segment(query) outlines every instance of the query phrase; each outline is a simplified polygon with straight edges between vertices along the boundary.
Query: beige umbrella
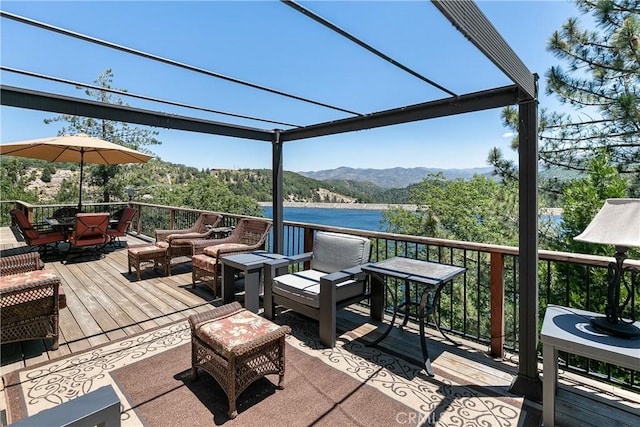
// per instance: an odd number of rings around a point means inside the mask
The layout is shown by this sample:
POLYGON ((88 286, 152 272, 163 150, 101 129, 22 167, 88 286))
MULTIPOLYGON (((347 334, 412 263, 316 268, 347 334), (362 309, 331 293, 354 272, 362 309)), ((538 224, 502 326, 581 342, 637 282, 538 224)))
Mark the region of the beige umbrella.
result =
POLYGON ((66 135, 4 144, 0 145, 0 154, 45 160, 52 162, 72 162, 80 164, 80 194, 78 206, 81 210, 82 198, 83 166, 86 163, 112 165, 130 163, 144 163, 153 157, 129 148, 113 143, 89 136, 83 133, 73 135, 66 135))

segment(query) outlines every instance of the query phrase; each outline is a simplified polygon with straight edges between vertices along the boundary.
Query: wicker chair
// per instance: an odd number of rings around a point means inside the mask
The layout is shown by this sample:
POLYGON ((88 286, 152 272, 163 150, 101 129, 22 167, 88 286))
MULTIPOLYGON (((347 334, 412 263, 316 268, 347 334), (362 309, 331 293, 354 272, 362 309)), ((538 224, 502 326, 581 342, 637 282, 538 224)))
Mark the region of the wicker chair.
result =
POLYGON ((60 279, 53 271, 45 270, 39 254, 34 252, 25 254, 4 257, 0 258, 0 316, 1 320, 0 337, 0 343, 7 343, 35 339, 54 339, 50 349, 54 350, 58 348, 59 331, 58 327, 59 309, 66 307, 66 301, 60 279))
POLYGON ((192 227, 186 229, 166 230, 159 229, 155 230, 155 236, 156 242, 169 241, 169 236, 181 234, 183 235, 190 234, 200 234, 207 233, 211 227, 216 227, 221 222, 223 218, 221 215, 213 213, 201 213, 192 227))
POLYGON ((50 228, 46 229, 40 226, 37 227, 32 224, 21 210, 15 209, 10 211, 13 223, 18 227, 27 245, 42 251, 43 253, 47 251, 52 244, 57 248, 58 244, 66 240, 65 234, 59 230, 55 230, 50 228))
POLYGON ((172 259, 180 257, 192 257, 192 251, 191 240, 203 240, 212 239, 217 233, 216 227, 222 222, 223 216, 212 213, 201 213, 194 226, 188 229, 180 230, 156 230, 156 246, 167 248, 167 254, 169 265, 169 275, 171 272, 170 264, 172 259))
POLYGON ((264 249, 267 237, 272 226, 272 221, 252 218, 243 218, 238 223, 231 235, 223 239, 205 240, 191 240, 192 254, 192 283, 195 288, 197 281, 205 282, 216 296, 218 292, 220 269, 220 258, 229 255, 264 249))

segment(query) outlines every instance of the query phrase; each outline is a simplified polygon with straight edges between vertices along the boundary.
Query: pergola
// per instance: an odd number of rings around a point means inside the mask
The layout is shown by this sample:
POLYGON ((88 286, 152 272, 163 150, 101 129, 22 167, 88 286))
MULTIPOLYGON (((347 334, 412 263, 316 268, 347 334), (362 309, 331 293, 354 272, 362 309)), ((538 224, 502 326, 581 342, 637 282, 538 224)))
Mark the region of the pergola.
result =
MULTIPOLYGON (((448 96, 436 100, 358 115, 344 109, 345 118, 297 127, 293 126, 268 130, 229 123, 111 104, 19 87, 0 85, 0 105, 20 108, 110 120, 149 126, 239 138, 271 143, 272 147, 274 250, 281 253, 283 249, 283 150, 286 142, 338 134, 516 105, 519 109, 519 220, 520 224, 519 245, 519 325, 519 372, 511 388, 512 392, 537 401, 541 401, 541 385, 537 365, 538 292, 537 273, 538 268, 537 143, 538 88, 536 75, 530 72, 473 1, 455 1, 431 0, 436 9, 514 84, 470 93, 456 94, 405 66, 303 6, 292 1, 282 2, 373 54, 408 73, 445 92, 448 96)), ((222 78, 238 84, 330 108, 334 107, 236 79, 74 32, 0 10, 0 17, 120 51, 198 72, 214 78, 222 78)), ((30 73, 9 68, 2 64, 3 71, 30 73)))

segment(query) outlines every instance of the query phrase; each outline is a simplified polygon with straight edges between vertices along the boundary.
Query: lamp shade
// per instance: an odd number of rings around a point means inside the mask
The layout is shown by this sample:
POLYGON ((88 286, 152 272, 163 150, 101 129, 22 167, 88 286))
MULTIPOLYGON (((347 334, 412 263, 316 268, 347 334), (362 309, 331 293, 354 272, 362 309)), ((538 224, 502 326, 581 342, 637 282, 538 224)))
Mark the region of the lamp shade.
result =
POLYGON ((607 244, 623 247, 640 247, 640 199, 607 199, 603 206, 583 232, 573 239, 577 241, 592 243, 607 244))

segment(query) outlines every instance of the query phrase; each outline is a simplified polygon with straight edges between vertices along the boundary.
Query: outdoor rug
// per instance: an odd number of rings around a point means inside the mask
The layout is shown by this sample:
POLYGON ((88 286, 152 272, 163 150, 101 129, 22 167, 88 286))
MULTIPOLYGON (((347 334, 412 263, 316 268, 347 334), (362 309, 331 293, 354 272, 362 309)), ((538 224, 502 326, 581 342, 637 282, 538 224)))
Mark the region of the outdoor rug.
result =
POLYGON ((319 426, 391 426, 395 425, 480 426, 514 426, 527 424, 521 399, 482 394, 472 385, 457 385, 453 379, 438 375, 434 378, 427 377, 420 366, 390 355, 375 347, 368 347, 346 334, 341 335, 335 348, 327 349, 318 344, 317 325, 294 314, 284 313, 277 322, 291 325, 293 333, 287 337, 285 389, 276 390, 277 374, 258 381, 242 393, 237 399, 238 417, 228 420, 228 401, 223 391, 209 375, 201 370, 198 380, 192 382, 190 368, 190 330, 185 320, 83 352, 10 373, 4 376, 8 421, 13 422, 106 385, 111 384, 121 400, 121 417, 123 426, 198 426, 202 425, 319 426))

